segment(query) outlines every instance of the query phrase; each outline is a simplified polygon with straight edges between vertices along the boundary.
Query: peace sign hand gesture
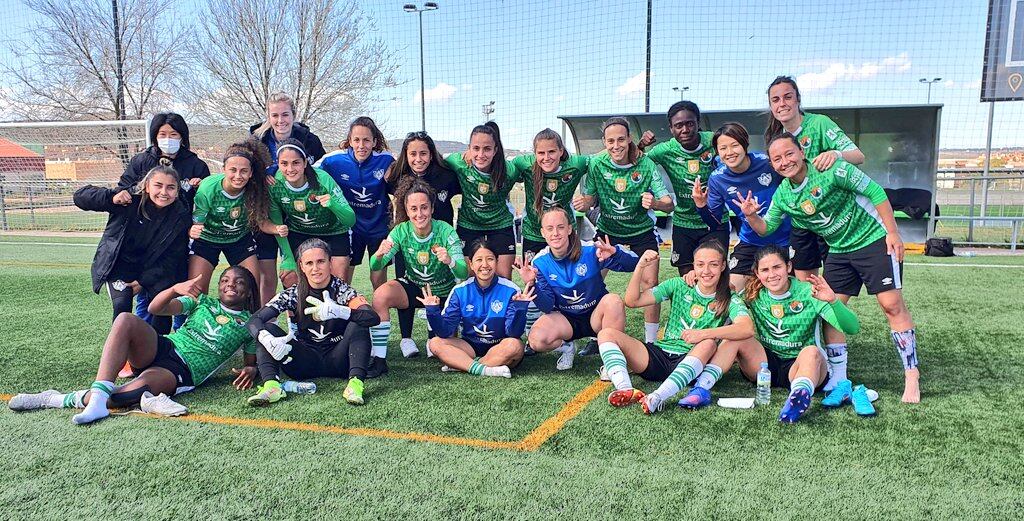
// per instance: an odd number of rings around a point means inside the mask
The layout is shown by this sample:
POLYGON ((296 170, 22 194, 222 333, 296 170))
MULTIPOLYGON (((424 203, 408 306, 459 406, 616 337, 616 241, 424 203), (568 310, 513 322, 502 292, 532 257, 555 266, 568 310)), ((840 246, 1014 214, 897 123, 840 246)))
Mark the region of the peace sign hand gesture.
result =
POLYGON ((432 294, 431 289, 429 283, 422 288, 423 297, 415 297, 425 306, 440 306, 440 298, 437 296, 432 294))
POLYGON ((522 262, 518 257, 514 262, 514 265, 522 280, 525 285, 530 286, 535 283, 537 275, 537 271, 531 264, 522 262))
POLYGON ((706 189, 702 189, 701 181, 698 176, 694 181, 693 187, 691 193, 691 197, 696 207, 701 208, 706 207, 708 198, 706 189))
POLYGON ((616 252, 617 248, 611 244, 610 238, 606 235, 603 241, 599 239, 595 242, 597 260, 598 259, 601 263, 613 256, 616 252))
POLYGON ((816 299, 831 303, 834 303, 838 298, 832 289, 824 278, 820 276, 811 274, 807 280, 812 284, 812 296, 816 299))
POLYGON ((511 300, 525 302, 530 302, 534 301, 536 297, 533 284, 529 284, 525 286, 523 291, 515 294, 511 300))
POLYGON ((752 191, 748 191, 746 197, 737 196, 733 201, 740 209, 742 213, 746 216, 758 215, 762 207, 762 206, 752 194, 752 191))

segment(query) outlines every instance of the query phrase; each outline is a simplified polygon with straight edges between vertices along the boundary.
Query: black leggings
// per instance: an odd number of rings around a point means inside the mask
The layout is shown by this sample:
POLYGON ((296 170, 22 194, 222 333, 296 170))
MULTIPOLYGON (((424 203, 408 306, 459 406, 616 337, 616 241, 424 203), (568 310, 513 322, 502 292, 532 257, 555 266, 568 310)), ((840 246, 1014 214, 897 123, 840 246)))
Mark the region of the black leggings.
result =
MULTIPOLYGON (((415 316, 414 302, 410 302, 409 308, 397 310, 397 314, 400 330, 401 338, 412 338, 413 325, 415 316)), ((395 273, 395 278, 398 279, 405 275, 406 270, 403 256, 400 253, 394 257, 395 273)))
MULTIPOLYGON (((113 307, 113 319, 116 319, 119 314, 125 312, 134 313, 134 295, 131 286, 126 286, 120 290, 114 288, 114 282, 108 281, 106 285, 113 307)), ((172 317, 153 315, 150 323, 156 331, 158 335, 166 335, 170 332, 172 317)))
MULTIPOLYGON (((349 322, 340 341, 332 346, 320 347, 295 339, 290 342, 292 349, 284 359, 292 358, 291 362, 286 364, 273 358, 262 344, 258 344, 256 353, 258 370, 262 381, 279 378, 279 374, 282 369, 290 377, 296 380, 305 380, 321 377, 365 379, 371 346, 368 328, 349 322)), ((275 324, 267 324, 265 329, 273 335, 279 337, 284 336, 285 332, 275 324)))

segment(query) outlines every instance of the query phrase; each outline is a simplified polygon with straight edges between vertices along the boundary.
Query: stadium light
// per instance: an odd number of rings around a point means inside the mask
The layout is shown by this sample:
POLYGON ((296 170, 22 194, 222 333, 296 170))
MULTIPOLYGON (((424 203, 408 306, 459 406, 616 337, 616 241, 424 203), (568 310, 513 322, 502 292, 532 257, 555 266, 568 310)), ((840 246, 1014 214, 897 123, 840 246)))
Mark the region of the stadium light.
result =
POLYGON ((685 87, 672 87, 672 90, 679 92, 680 97, 680 101, 683 101, 685 97, 685 93, 691 88, 687 86, 683 86, 685 87))
POLYGON ((426 2, 423 6, 423 8, 419 8, 416 4, 404 4, 403 11, 411 13, 417 13, 419 17, 419 35, 420 57, 421 81, 421 130, 426 131, 425 116, 425 84, 424 61, 423 26, 422 14, 426 11, 431 11, 439 9, 439 5, 435 2, 426 2))
POLYGON ((495 106, 495 101, 490 101, 490 102, 482 106, 482 111, 484 118, 484 122, 490 121, 490 115, 495 112, 494 104, 495 106))
POLYGON ((919 79, 919 82, 922 83, 927 84, 928 88, 927 93, 927 103, 930 104, 930 96, 931 88, 932 84, 938 82, 942 80, 939 76, 930 80, 923 78, 919 79))

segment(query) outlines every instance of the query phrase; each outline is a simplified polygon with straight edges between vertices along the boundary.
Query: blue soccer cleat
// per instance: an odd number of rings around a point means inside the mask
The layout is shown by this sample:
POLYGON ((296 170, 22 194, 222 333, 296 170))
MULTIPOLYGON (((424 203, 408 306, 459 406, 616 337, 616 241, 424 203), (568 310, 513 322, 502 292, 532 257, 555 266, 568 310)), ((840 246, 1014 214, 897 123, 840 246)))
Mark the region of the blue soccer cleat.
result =
POLYGON ((682 408, 694 410, 705 407, 711 404, 711 395, 710 391, 701 387, 693 387, 685 397, 678 401, 678 406, 682 408))
POLYGON ((838 382, 836 386, 821 402, 822 406, 829 408, 837 408, 843 406, 851 400, 852 388, 851 380, 845 379, 838 382))
POLYGON ((859 385, 852 390, 851 398, 854 409, 858 415, 868 417, 876 415, 876 411, 872 404, 867 392, 867 388, 863 385, 859 385))
POLYGON ((782 409, 779 417, 779 421, 785 423, 796 423, 800 418, 802 414, 808 410, 811 403, 811 394, 803 389, 799 389, 790 394, 785 405, 782 409))

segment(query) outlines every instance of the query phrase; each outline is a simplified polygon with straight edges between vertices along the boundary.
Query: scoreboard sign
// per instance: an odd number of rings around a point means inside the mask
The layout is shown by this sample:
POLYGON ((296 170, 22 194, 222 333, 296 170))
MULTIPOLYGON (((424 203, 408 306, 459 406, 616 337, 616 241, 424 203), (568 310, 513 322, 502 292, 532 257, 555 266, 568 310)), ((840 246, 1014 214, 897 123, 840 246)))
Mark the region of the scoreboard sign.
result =
POLYGON ((1024 100, 1024 0, 990 0, 981 91, 981 102, 1024 100))

